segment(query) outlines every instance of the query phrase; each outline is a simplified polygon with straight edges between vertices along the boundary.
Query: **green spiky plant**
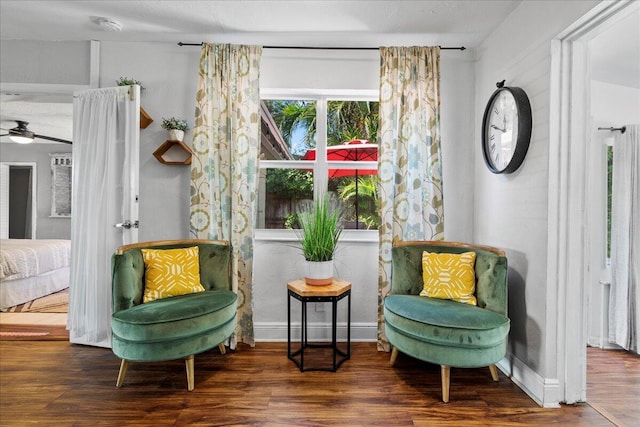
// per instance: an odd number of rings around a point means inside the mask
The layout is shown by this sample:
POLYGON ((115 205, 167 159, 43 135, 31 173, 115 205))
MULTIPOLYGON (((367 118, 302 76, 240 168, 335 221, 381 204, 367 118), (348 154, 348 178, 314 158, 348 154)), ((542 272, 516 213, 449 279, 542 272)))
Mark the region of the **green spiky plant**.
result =
POLYGON ((296 229, 304 256, 307 261, 318 262, 332 261, 342 231, 341 218, 341 211, 335 204, 331 202, 330 197, 324 196, 322 199, 308 204, 301 209, 298 213, 298 221, 301 228, 297 230, 296 229))

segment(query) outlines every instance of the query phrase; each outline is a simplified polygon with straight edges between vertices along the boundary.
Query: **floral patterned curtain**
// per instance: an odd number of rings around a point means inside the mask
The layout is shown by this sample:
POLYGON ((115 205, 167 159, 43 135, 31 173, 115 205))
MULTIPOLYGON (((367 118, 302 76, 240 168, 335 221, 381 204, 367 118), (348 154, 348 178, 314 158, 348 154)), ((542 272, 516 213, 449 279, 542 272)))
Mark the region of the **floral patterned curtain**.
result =
POLYGON ((379 194, 381 223, 379 229, 380 238, 378 300, 378 350, 389 351, 389 346, 384 329, 383 308, 384 298, 390 293, 391 273, 391 249, 393 242, 408 240, 441 240, 444 233, 440 138, 440 95, 439 91, 440 71, 439 67, 440 47, 381 47, 380 51, 381 65, 380 75, 379 148, 379 194))
POLYGON ((199 69, 199 85, 197 94, 191 170, 191 195, 190 226, 191 234, 196 238, 229 240, 232 247, 232 279, 233 289, 238 295, 237 327, 230 344, 233 349, 238 341, 254 346, 252 295, 253 233, 256 214, 258 163, 260 147, 260 121, 259 70, 262 47, 205 43, 202 48, 199 69))

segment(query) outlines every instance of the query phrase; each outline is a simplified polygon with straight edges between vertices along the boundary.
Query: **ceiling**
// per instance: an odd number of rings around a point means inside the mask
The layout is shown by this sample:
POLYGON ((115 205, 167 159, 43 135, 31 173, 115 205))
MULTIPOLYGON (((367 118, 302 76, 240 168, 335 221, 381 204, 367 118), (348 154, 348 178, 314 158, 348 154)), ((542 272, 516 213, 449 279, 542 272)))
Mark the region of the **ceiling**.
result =
MULTIPOLYGON (((457 0, 435 1, 381 0, 250 1, 246 0, 221 1, 15 1, 1 0, 0 5, 0 40, 96 40, 100 41, 188 43, 211 42, 253 44, 268 46, 348 47, 372 47, 384 45, 438 45, 446 47, 476 48, 517 6, 522 0, 457 0), (101 17, 121 24, 121 31, 105 31, 98 23, 101 17)), ((620 20, 592 43, 592 70, 600 80, 640 88, 640 18, 637 12, 629 19, 620 20)), ((60 114, 71 116, 70 105, 62 106, 54 100, 46 98, 31 99, 2 95, 0 119, 20 118, 30 122, 29 128, 36 133, 70 139, 71 125, 59 125, 63 120, 60 114)), ((3 121, 0 125, 4 128, 16 126, 3 121)))
MULTIPOLYGON (((377 1, 373 0, 314 1, 13 1, 1 0, 0 5, 0 40, 84 41, 88 40, 134 42, 213 42, 264 45, 262 46, 375 47, 382 45, 435 45, 472 48, 479 45, 490 33, 519 4, 520 0, 377 1), (107 31, 98 24, 101 18, 114 21, 121 25, 121 31, 107 31)), ((22 96, 3 95, 1 100, 0 127, 13 128, 16 124, 5 119, 18 118, 30 122, 29 127, 34 133, 71 139, 71 108, 44 97, 26 99, 22 96)))
MULTIPOLYGON (((72 126, 73 106, 69 101, 68 97, 52 96, 16 95, 1 95, 0 100, 0 129, 11 129, 17 126, 16 119, 28 122, 28 129, 36 134, 54 137, 68 140, 72 140, 72 126)), ((55 143, 48 140, 36 139, 35 142, 42 143, 55 143)), ((0 142, 9 142, 8 137, 2 136, 0 142)), ((3 130, 2 134, 7 133, 3 130)))
POLYGON ((432 44, 475 47, 519 4, 520 0, 377 1, 373 0, 257 1, 238 0, 232 1, 12 1, 1 0, 0 5, 0 38, 30 40, 81 40, 167 42, 222 42, 269 45, 344 46, 377 46, 390 43, 405 44, 432 44), (123 29, 118 32, 103 30, 97 23, 101 17, 120 23, 123 29))

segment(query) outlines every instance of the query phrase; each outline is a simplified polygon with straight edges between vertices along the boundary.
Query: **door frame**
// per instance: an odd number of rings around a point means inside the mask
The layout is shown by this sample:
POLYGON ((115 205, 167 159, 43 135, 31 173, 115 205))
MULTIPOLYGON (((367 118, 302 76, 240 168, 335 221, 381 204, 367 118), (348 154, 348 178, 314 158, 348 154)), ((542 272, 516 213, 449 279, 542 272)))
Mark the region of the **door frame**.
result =
MULTIPOLYGON (((31 187, 30 191, 31 195, 31 235, 30 239, 36 239, 38 209, 37 200, 37 188, 38 184, 37 175, 37 162, 2 161, 0 165, 5 165, 9 167, 9 170, 12 166, 27 167, 31 167, 31 187)), ((8 200, 1 203, 8 208, 8 200)), ((5 220, 9 221, 8 215, 5 220)), ((9 194, 7 193, 7 199, 9 194)), ((9 186, 11 185, 9 181, 9 186)))
POLYGON ((589 137, 589 90, 588 41, 623 10, 636 2, 629 0, 602 2, 551 41, 551 71, 550 106, 548 241, 547 300, 547 350, 548 366, 556 366, 556 377, 559 382, 558 402, 572 403, 586 401, 587 296, 585 281, 588 277, 589 261, 588 238, 589 216, 587 210, 589 196, 587 191, 589 155, 589 144, 584 143, 589 137))

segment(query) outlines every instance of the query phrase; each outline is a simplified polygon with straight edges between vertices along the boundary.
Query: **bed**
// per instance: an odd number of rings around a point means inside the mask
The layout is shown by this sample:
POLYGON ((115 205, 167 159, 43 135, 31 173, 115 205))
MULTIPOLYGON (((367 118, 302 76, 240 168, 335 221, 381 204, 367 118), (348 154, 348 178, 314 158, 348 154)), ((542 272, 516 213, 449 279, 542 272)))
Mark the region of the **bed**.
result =
POLYGON ((5 311, 9 308, 59 291, 69 287, 70 244, 70 240, 54 239, 41 240, 19 239, 1 239, 0 244, 0 311, 5 311))

